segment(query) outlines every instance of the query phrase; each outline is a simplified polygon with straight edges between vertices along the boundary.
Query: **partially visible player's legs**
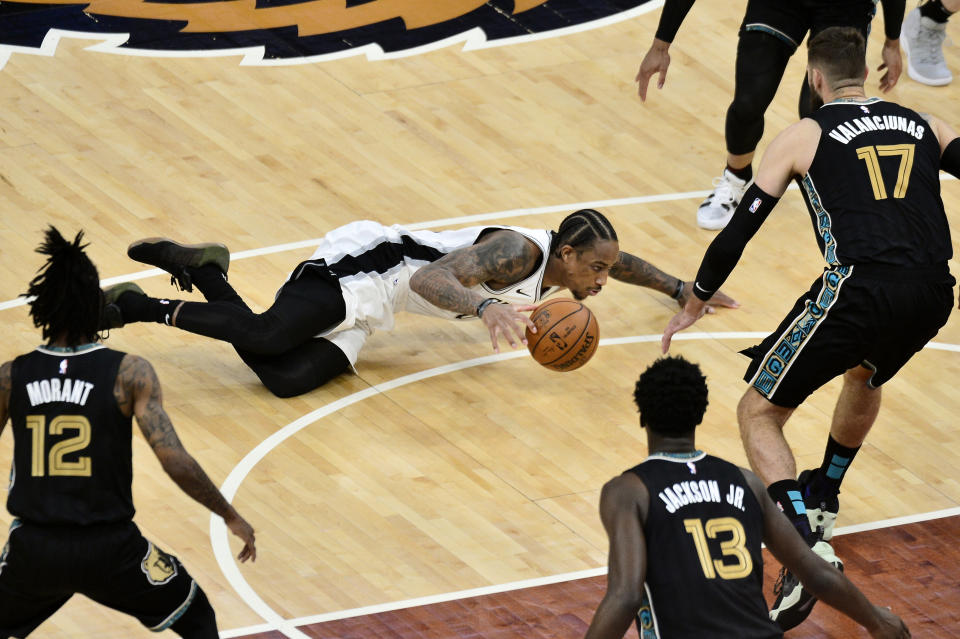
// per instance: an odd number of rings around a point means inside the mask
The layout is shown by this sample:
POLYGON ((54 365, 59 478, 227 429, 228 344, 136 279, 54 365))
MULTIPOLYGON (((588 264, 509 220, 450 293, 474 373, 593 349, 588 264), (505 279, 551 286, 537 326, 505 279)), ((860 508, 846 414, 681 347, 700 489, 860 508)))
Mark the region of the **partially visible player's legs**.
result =
POLYGON ((777 406, 751 387, 745 393, 738 406, 738 421, 741 437, 751 468, 768 487, 768 492, 805 539, 810 537, 810 530, 800 494, 800 488, 796 478, 796 465, 793 453, 783 433, 783 427, 795 408, 777 406))
POLYGON ((244 363, 254 371, 265 387, 278 397, 285 398, 297 396, 315 389, 348 370, 350 366, 350 362, 346 354, 337 346, 325 338, 317 337, 295 347, 287 352, 276 355, 265 355, 236 349, 244 363))
POLYGON ((218 639, 219 635, 217 629, 215 612, 203 590, 198 588, 193 600, 189 607, 170 627, 173 632, 186 639, 218 639))
POLYGON ((83 566, 91 573, 81 578, 77 590, 96 602, 134 617, 154 633, 171 628, 189 639, 218 639, 214 612, 202 590, 176 556, 167 553, 141 535, 133 521, 110 527, 92 543, 91 556, 83 566), (184 618, 183 624, 176 626, 184 618))
POLYGON ((831 429, 821 466, 816 469, 804 470, 799 477, 811 528, 815 530, 820 527, 824 541, 831 541, 839 507, 838 493, 845 475, 877 417, 881 403, 881 389, 869 387, 868 383, 875 371, 863 366, 858 366, 844 373, 843 386, 834 411, 831 429))
POLYGON ((714 190, 699 206, 697 216, 698 225, 703 229, 718 230, 725 227, 752 178, 752 160, 764 128, 764 114, 775 95, 793 48, 778 38, 763 31, 743 31, 738 42, 734 98, 726 113, 725 135, 727 150, 727 163, 722 175, 714 180, 714 190))
POLYGON ((25 638, 67 602, 73 593, 69 590, 63 591, 55 579, 51 579, 43 562, 47 559, 46 539, 38 538, 36 528, 21 526, 16 519, 11 527, 10 536, 0 555, 0 638, 14 637, 25 638))
POLYGON ((298 278, 285 283, 271 307, 264 313, 253 313, 224 277, 229 264, 229 252, 225 246, 218 244, 185 245, 163 238, 151 238, 133 243, 127 253, 136 260, 159 267, 169 272, 180 286, 191 290, 195 283, 209 301, 201 303, 144 296, 139 289, 122 291, 115 287, 104 292, 108 306, 119 319, 108 326, 115 327, 131 322, 152 321, 174 326, 193 333, 229 342, 242 351, 266 355, 278 355, 287 352, 318 334, 334 327, 345 318, 345 304, 338 283, 320 262, 305 263, 298 278))
POLYGON ((911 78, 921 83, 934 86, 948 85, 952 80, 952 74, 947 66, 943 53, 943 44, 946 37, 946 25, 950 16, 960 9, 960 0, 931 0, 908 13, 903 23, 901 33, 901 43, 908 57, 907 71, 911 78))

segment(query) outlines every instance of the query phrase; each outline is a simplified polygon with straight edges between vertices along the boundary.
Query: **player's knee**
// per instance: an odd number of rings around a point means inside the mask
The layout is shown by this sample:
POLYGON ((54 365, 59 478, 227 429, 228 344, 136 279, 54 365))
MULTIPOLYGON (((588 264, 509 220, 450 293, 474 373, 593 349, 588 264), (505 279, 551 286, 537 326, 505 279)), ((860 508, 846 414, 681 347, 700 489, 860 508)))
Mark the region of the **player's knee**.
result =
POLYGON ((254 369, 264 386, 277 397, 284 398, 294 397, 316 389, 349 369, 350 361, 341 349, 326 339, 317 339, 304 344, 296 352, 296 356, 281 362, 273 362, 268 366, 259 366, 254 369))
POLYGON ((215 613, 203 590, 198 587, 194 599, 187 609, 175 623, 170 626, 171 630, 185 639, 218 639, 218 634, 215 613))

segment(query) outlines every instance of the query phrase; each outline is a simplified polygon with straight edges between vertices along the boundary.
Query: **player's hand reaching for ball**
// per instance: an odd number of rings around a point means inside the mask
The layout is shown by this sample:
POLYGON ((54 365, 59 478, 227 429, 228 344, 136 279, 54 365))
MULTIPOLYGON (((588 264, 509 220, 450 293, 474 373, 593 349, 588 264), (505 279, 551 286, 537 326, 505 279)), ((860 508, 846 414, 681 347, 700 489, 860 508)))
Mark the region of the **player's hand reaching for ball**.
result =
POLYGON ((503 336, 512 348, 528 344, 525 335, 525 328, 529 327, 532 332, 536 332, 536 328, 532 320, 525 313, 536 309, 536 305, 516 305, 497 303, 491 303, 485 307, 482 313, 481 320, 485 325, 489 332, 494 352, 499 354, 499 337, 503 336))
POLYGON ((256 561, 256 556, 255 537, 254 530, 250 524, 234 510, 227 518, 224 519, 225 523, 231 532, 243 541, 244 547, 238 555, 238 559, 242 562, 246 562, 249 559, 256 561))
POLYGON ((662 353, 666 354, 669 350, 672 338, 674 334, 691 326, 701 317, 707 312, 707 304, 695 296, 691 295, 681 311, 674 316, 670 321, 663 334, 661 342, 662 353))

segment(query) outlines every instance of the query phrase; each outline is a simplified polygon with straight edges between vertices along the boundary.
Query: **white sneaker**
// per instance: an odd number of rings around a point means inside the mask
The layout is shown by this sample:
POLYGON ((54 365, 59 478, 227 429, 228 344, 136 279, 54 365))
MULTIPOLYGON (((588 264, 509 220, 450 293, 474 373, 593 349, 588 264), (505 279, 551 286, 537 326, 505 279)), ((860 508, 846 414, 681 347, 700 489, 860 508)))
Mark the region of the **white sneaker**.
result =
POLYGON ((702 202, 697 211, 697 224, 702 228, 710 230, 719 230, 725 227, 731 218, 749 183, 738 178, 726 168, 721 176, 713 180, 714 191, 702 202))
POLYGON ((918 7, 908 13, 902 25, 901 36, 901 44, 908 57, 907 71, 909 76, 916 81, 933 86, 940 86, 948 84, 952 81, 952 75, 946 64, 942 48, 946 35, 946 23, 940 23, 921 15, 918 7))

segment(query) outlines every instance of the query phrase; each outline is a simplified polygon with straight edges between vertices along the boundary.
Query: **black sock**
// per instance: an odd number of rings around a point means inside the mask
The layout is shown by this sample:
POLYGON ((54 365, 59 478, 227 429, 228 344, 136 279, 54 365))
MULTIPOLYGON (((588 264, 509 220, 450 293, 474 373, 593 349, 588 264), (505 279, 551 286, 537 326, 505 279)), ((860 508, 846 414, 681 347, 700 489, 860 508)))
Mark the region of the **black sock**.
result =
POLYGON ((811 537, 811 530, 806 513, 806 508, 803 501, 799 482, 793 478, 776 482, 767 487, 768 494, 788 518, 804 539, 809 541, 811 537))
POLYGON ((117 304, 120 308, 124 323, 141 322, 151 321, 171 325, 173 313, 180 301, 174 300, 153 298, 134 292, 127 291, 117 299, 117 304))
POLYGON ((738 178, 746 182, 749 182, 753 175, 752 164, 748 164, 748 165, 742 168, 738 169, 733 168, 728 164, 726 168, 727 170, 738 178))
POLYGON ((814 473, 807 487, 807 493, 820 497, 830 497, 839 493, 841 483, 852 461, 861 447, 851 448, 842 446, 830 435, 825 451, 821 467, 814 473))
POLYGON ((952 14, 952 12, 948 11, 942 4, 940 0, 931 0, 920 6, 920 12, 921 16, 926 17, 940 23, 946 23, 952 14))

